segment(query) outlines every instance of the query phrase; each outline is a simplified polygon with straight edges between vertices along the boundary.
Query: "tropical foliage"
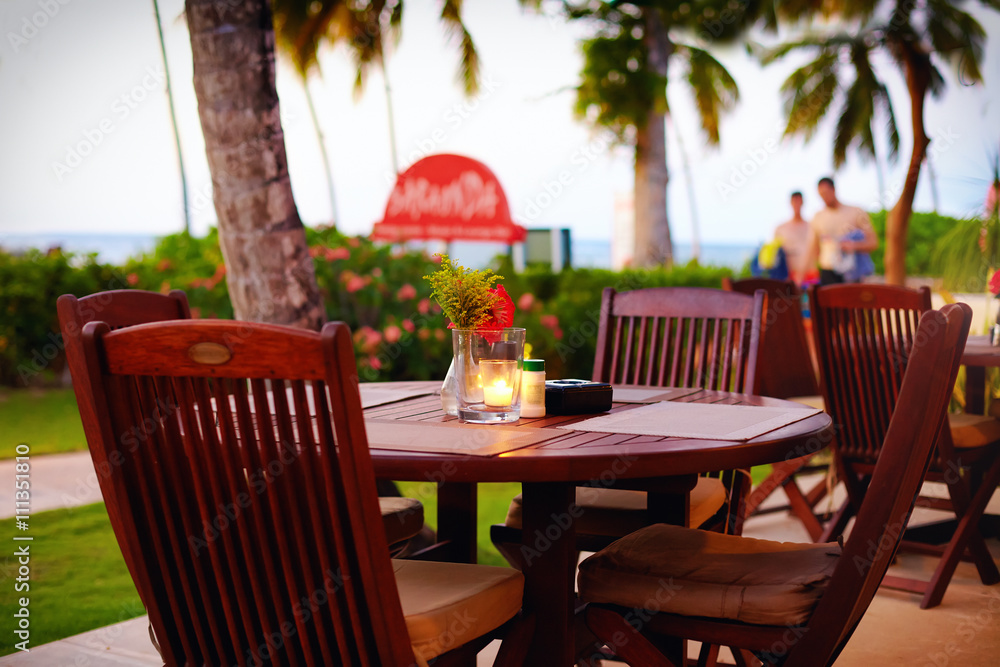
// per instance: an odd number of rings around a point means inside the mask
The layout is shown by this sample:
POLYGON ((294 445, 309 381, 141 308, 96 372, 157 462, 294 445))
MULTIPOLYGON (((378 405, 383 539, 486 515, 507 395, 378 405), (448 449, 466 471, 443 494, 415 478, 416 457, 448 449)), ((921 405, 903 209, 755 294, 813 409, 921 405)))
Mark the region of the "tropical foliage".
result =
MULTIPOLYGON (((83 295, 110 289, 133 288, 162 292, 179 288, 187 293, 194 317, 230 318, 234 317, 216 232, 197 239, 182 233, 162 238, 155 249, 118 267, 98 263, 94 257, 58 252, 15 255, 0 251, 0 323, 0 384, 16 386, 53 382, 59 378, 64 364, 54 303, 63 292, 83 295)), ((431 298, 432 287, 421 278, 439 269, 440 263, 423 251, 409 251, 373 243, 364 238, 346 236, 331 228, 307 230, 309 249, 328 319, 345 321, 353 331, 355 351, 362 381, 444 378, 451 356, 451 335, 447 328, 448 320, 431 298)), ((513 325, 526 328, 533 354, 547 359, 547 368, 552 377, 590 377, 602 289, 608 285, 624 290, 648 286, 673 285, 719 286, 728 269, 692 266, 616 272, 599 269, 568 269, 556 274, 539 266, 517 275, 508 257, 499 259, 494 269, 505 276, 504 286, 516 305, 513 325)))
MULTIPOLYGON (((889 213, 886 226, 885 273, 888 282, 901 285, 906 275, 906 240, 919 176, 930 141, 924 127, 924 106, 927 95, 940 96, 946 87, 941 65, 950 64, 964 83, 971 84, 982 82, 980 67, 987 33, 979 22, 960 7, 964 2, 896 0, 863 3, 858 0, 774 0, 771 15, 795 22, 836 14, 849 27, 832 31, 816 31, 760 54, 764 63, 774 62, 795 51, 804 50, 812 54, 813 59, 793 72, 782 87, 788 118, 785 134, 811 137, 821 121, 830 113, 838 114, 833 149, 835 166, 842 165, 850 151, 856 150, 862 158, 876 157, 875 127, 880 123, 886 125, 888 156, 894 160, 901 143, 890 96, 873 58, 875 53, 885 53, 906 82, 909 96, 911 155, 900 197, 889 213)), ((998 0, 979 0, 982 6, 1000 10, 998 0)))
MULTIPOLYGON (((676 62, 692 92, 706 141, 712 146, 720 143, 719 126, 721 115, 733 108, 739 97, 737 84, 725 67, 700 44, 733 39, 754 21, 761 3, 703 2, 616 2, 562 3, 568 18, 586 20, 595 27, 595 36, 582 42, 584 61, 577 90, 575 112, 594 126, 611 132, 619 143, 635 147, 634 205, 636 210, 634 263, 643 267, 672 262, 672 243, 666 204, 668 177, 664 120, 669 113, 667 90, 669 64, 676 62)), ((538 7, 540 2, 522 2, 538 7)))

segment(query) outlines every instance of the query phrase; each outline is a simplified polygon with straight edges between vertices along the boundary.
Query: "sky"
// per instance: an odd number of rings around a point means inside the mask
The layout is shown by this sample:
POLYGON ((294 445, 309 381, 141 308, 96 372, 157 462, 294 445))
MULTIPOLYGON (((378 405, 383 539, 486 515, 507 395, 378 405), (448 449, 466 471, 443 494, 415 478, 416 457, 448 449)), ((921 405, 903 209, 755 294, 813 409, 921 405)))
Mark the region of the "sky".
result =
MULTIPOLYGON (((183 228, 181 187, 152 3, 133 0, 4 0, 0 10, 0 233, 111 233, 166 234, 183 228)), ((456 78, 458 54, 439 23, 437 0, 407 0, 401 42, 389 55, 388 68, 401 169, 429 153, 455 152, 481 160, 495 172, 505 190, 515 220, 529 227, 569 227, 577 239, 611 239, 616 198, 629 198, 632 188, 632 154, 573 116, 574 91, 582 61, 578 42, 587 34, 585 25, 567 23, 553 11, 541 15, 520 9, 516 0, 466 0, 464 17, 481 56, 482 91, 473 99, 464 98, 456 78)), ((807 217, 821 206, 814 185, 821 176, 834 174, 841 200, 873 210, 895 201, 910 150, 908 100, 902 76, 886 61, 877 62, 890 89, 902 138, 900 162, 885 169, 886 192, 880 192, 875 168, 853 156, 835 173, 832 162, 833 118, 808 141, 782 138, 781 82, 803 59, 790 58, 762 69, 738 47, 715 52, 736 78, 742 94, 740 104, 722 121, 722 147, 707 147, 698 127, 691 96, 676 73, 667 90, 673 114, 668 131, 668 159, 671 169, 668 208, 675 240, 690 241, 692 230, 688 185, 679 157, 678 135, 689 155, 701 240, 707 243, 753 244, 770 237, 774 226, 789 216, 788 193, 804 190, 807 217)), ((346 232, 366 235, 381 217, 393 182, 384 81, 374 70, 361 97, 353 95, 354 70, 344 49, 324 47, 320 55, 321 72, 309 80, 333 169, 337 223, 346 232)), ((983 67, 986 85, 966 86, 949 70, 945 98, 928 102, 925 125, 932 140, 940 212, 958 217, 975 213, 984 201, 992 157, 1000 148, 1000 15, 967 3, 989 34, 983 67)), ((160 0, 195 233, 204 233, 216 218, 192 80, 191 50, 181 0, 160 0)), ((334 217, 301 79, 280 53, 277 83, 294 197, 306 225, 326 224, 334 217)), ((920 179, 916 210, 932 210, 933 198, 926 169, 920 179)))

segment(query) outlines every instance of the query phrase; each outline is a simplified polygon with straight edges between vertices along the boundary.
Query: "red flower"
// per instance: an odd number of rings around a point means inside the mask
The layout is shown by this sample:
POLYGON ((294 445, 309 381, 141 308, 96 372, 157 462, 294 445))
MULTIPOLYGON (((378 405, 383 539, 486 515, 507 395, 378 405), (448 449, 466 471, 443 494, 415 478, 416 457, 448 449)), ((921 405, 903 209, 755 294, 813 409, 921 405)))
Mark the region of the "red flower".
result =
POLYGON ((1000 270, 994 272, 990 278, 988 286, 989 291, 995 296, 1000 296, 1000 270))
POLYGON ((515 308, 514 302, 502 285, 496 285, 498 286, 490 291, 498 297, 493 307, 491 315, 491 319, 486 326, 490 328, 502 329, 513 325, 513 320, 515 308))
MULTIPOLYGON (((489 315, 489 319, 476 329, 486 340, 492 343, 500 339, 499 333, 505 328, 512 326, 515 309, 515 304, 502 285, 498 285, 488 291, 497 296, 489 315)), ((447 328, 454 329, 455 323, 449 323, 447 328)))

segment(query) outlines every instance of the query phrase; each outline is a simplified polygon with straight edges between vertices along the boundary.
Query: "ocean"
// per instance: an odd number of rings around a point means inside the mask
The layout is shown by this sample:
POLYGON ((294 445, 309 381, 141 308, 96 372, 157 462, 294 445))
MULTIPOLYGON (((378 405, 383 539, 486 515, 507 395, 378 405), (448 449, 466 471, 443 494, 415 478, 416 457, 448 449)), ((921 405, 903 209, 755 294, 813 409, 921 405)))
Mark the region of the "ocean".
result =
MULTIPOLYGON (((66 251, 78 253, 97 253, 100 261, 113 264, 122 264, 128 258, 150 250, 155 246, 157 236, 137 234, 105 234, 59 233, 17 234, 0 233, 0 246, 8 250, 20 251, 29 248, 49 249, 54 246, 60 246, 66 251)), ((754 246, 734 244, 702 243, 699 261, 704 265, 715 265, 738 270, 743 267, 755 250, 754 246)), ((571 243, 572 265, 578 267, 611 268, 611 241, 607 239, 582 239, 572 238, 571 243)), ((467 266, 478 268, 484 266, 497 254, 507 252, 504 245, 463 242, 454 242, 451 248, 451 255, 459 262, 467 266)), ((677 263, 687 263, 692 257, 692 245, 685 243, 675 243, 675 254, 677 263)))

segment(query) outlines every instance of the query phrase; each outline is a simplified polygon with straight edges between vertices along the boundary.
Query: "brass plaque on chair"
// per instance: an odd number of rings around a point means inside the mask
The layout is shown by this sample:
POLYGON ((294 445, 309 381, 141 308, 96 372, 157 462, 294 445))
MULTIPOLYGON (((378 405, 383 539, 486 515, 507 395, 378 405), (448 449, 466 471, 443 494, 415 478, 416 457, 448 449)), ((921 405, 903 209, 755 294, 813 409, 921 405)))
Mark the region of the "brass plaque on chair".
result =
POLYGON ((192 345, 187 352, 191 360, 199 364, 212 365, 218 365, 226 363, 231 359, 232 355, 231 351, 225 346, 221 344, 212 342, 203 342, 192 345))

